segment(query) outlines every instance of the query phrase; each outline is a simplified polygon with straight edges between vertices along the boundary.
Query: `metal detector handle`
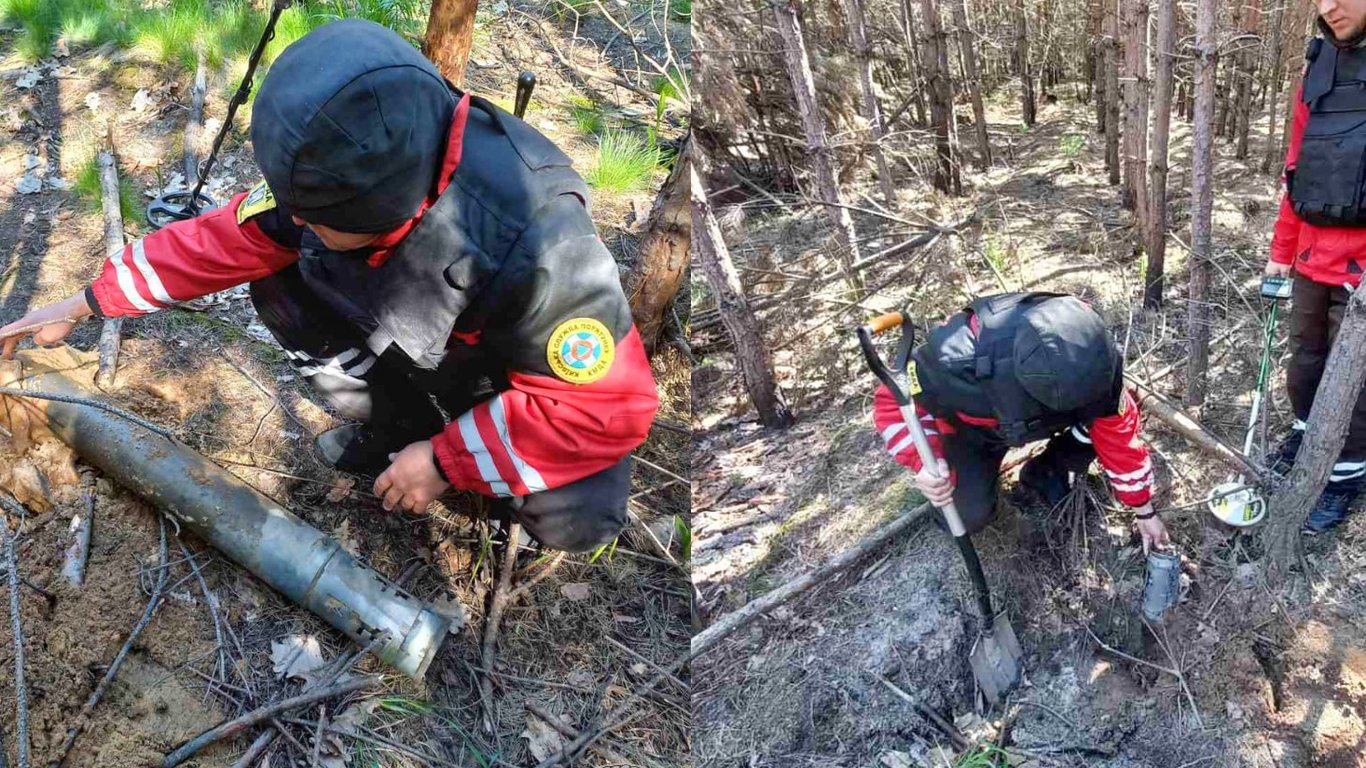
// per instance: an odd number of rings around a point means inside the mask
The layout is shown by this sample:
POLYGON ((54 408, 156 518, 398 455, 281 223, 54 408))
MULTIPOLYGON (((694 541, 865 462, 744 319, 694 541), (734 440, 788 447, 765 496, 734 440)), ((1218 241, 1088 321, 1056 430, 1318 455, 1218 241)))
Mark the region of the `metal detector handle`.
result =
MULTIPOLYGON (((888 388, 897 400, 903 420, 907 427, 922 463, 922 470, 935 479, 942 479, 938 472, 938 459, 934 454, 915 411, 913 395, 901 386, 894 373, 906 372, 910 358, 910 350, 913 345, 913 326, 905 313, 893 312, 878 317, 858 327, 856 333, 869 366, 888 388), (894 369, 888 366, 878 353, 873 341, 874 336, 898 325, 902 326, 904 333, 893 362, 894 369)), ((951 500, 940 508, 953 536, 963 540, 968 534, 954 502, 951 500)), ((976 568, 980 574, 980 565, 976 568)))
POLYGON ((515 95, 514 108, 513 114, 520 119, 523 118, 529 105, 529 101, 536 84, 536 75, 530 71, 524 71, 518 77, 515 95))

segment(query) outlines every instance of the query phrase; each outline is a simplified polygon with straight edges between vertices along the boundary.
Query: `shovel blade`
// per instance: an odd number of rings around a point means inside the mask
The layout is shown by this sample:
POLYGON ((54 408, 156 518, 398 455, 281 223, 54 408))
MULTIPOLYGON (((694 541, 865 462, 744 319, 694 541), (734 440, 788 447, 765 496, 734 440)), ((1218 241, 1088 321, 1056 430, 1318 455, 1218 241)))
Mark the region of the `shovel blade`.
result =
POLYGON ((979 638, 970 657, 970 665, 976 680, 986 696, 994 704, 1000 704, 1006 694, 1020 682, 1023 653, 1004 611, 995 617, 990 631, 979 638))

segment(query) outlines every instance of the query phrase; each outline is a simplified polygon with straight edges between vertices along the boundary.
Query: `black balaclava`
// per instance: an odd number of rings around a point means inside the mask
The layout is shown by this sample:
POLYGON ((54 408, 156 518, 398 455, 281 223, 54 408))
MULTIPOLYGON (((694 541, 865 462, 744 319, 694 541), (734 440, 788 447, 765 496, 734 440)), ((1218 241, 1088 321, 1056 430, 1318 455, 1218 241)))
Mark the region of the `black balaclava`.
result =
POLYGON ((456 98, 436 68, 406 40, 388 28, 370 21, 351 19, 324 24, 285 49, 269 71, 254 102, 250 131, 256 160, 272 193, 295 215, 308 222, 351 233, 382 233, 396 228, 414 216, 433 187, 443 159, 456 98))
POLYGON ((1073 296, 1052 298, 1029 309, 1015 339, 1013 352, 1016 377, 1029 395, 1057 413, 1074 411, 1116 396, 1119 367, 1118 351, 1101 318, 1089 306, 1073 296))

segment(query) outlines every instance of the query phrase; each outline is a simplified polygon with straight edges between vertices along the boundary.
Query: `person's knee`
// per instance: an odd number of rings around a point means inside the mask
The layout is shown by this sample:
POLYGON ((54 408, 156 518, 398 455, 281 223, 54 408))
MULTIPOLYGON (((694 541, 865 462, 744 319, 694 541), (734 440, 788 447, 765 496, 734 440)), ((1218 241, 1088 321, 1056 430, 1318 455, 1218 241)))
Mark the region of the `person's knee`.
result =
POLYGON ((573 553, 591 551, 611 542, 628 525, 627 507, 630 485, 630 462, 628 457, 617 464, 592 476, 559 488, 521 497, 514 502, 512 512, 532 536, 548 547, 573 553))

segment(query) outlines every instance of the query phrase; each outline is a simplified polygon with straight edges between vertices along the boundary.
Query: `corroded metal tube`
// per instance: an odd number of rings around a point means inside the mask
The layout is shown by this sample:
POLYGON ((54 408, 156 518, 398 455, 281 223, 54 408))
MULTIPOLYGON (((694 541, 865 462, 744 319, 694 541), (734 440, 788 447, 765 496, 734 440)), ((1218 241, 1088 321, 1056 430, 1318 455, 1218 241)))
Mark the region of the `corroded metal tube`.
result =
MULTIPOLYGON (((294 602, 316 614, 363 646, 381 632, 388 638, 374 647, 374 653, 398 670, 420 680, 448 633, 451 620, 356 560, 334 540, 190 448, 116 416, 87 406, 50 401, 24 400, 31 410, 44 411, 49 428, 86 460, 135 493, 170 514, 183 525, 294 602)), ((14 385, 39 392, 88 397, 99 395, 77 381, 94 374, 93 365, 65 372, 32 372, 14 385)))

